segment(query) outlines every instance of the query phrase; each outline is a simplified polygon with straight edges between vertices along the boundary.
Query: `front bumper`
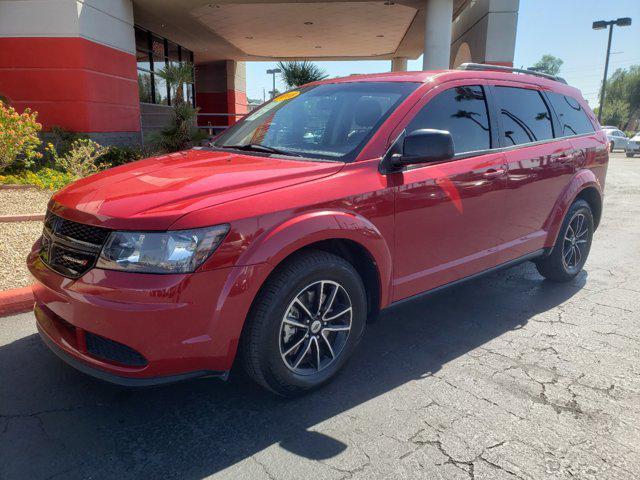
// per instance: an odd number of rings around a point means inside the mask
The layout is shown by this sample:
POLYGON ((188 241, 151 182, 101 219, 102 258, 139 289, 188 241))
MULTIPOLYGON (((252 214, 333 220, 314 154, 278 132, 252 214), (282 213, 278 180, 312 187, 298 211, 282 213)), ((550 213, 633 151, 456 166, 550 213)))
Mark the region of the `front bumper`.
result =
POLYGON ((27 259, 28 266, 36 281, 33 286, 37 326, 43 341, 63 360, 85 373, 116 384, 131 386, 143 386, 168 383, 200 376, 226 377, 233 364, 242 327, 257 288, 252 279, 261 276, 262 266, 232 267, 190 274, 166 275, 143 274, 92 269, 78 279, 70 279, 53 272, 42 262, 35 248, 27 259))

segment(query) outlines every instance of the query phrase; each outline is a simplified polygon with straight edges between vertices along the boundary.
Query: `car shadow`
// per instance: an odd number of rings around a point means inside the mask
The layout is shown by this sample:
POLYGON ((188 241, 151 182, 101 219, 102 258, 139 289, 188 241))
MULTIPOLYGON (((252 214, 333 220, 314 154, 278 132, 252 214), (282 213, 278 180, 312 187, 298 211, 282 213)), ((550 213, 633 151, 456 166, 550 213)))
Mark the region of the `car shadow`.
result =
POLYGON ((54 357, 41 343, 37 335, 28 336, 0 348, 0 459, 0 478, 46 478, 63 471, 61 478, 113 477, 128 478, 174 478, 199 479, 220 471, 274 444, 305 458, 315 460, 332 458, 348 448, 345 443, 313 430, 314 426, 409 382, 438 372, 444 364, 475 349, 509 331, 523 327, 532 316, 553 308, 568 300, 584 286, 587 274, 583 272, 572 283, 560 284, 543 281, 530 263, 492 274, 422 300, 413 301, 386 311, 377 323, 370 325, 355 356, 335 381, 315 393, 292 400, 278 398, 254 385, 241 374, 234 374, 229 382, 205 379, 167 386, 138 390, 125 389, 100 382, 77 372, 54 357))

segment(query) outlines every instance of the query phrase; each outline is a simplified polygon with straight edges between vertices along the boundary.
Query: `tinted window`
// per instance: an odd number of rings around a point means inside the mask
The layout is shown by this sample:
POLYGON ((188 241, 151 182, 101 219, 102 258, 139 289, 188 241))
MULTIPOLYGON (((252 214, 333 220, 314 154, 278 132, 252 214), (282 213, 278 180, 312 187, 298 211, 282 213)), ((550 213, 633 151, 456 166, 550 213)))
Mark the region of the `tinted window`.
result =
POLYGON ((587 114, 577 100, 571 97, 566 96, 549 91, 548 96, 551 103, 558 116, 562 130, 559 134, 566 136, 575 135, 593 132, 594 128, 589 119, 587 114))
POLYGON ((445 91, 429 101, 410 123, 406 132, 410 132, 420 129, 436 129, 448 131, 452 134, 456 154, 473 151, 485 150, 491 148, 491 141, 490 128, 484 92, 481 86, 467 86, 453 88, 445 91))
POLYGON ((350 82, 346 83, 325 84, 303 88, 280 95, 245 117, 218 137, 213 145, 221 147, 240 147, 252 144, 258 144, 292 154, 312 158, 351 161, 387 117, 419 84, 406 82, 350 82))
POLYGON ((539 92, 535 90, 509 87, 495 87, 496 100, 499 107, 503 138, 503 142, 505 146, 534 142, 553 138, 553 133, 550 113, 539 92))

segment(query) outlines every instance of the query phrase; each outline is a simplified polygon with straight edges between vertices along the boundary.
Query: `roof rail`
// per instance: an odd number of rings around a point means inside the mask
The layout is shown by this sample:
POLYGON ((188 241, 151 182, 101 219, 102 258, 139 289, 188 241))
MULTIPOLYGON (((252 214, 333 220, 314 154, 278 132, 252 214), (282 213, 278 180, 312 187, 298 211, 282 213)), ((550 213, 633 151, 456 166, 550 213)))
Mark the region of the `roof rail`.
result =
POLYGON ((566 80, 564 78, 529 69, 522 69, 497 65, 473 63, 463 63, 457 68, 460 70, 495 71, 527 74, 545 78, 567 84, 566 80))

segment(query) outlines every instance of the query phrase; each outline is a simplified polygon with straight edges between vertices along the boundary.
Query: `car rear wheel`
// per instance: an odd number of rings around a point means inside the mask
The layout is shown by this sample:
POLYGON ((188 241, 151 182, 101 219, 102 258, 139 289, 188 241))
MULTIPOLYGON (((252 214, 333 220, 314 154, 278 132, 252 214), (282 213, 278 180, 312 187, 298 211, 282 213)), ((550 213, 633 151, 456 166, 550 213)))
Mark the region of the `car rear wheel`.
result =
POLYGON ((626 153, 626 157, 629 158, 633 158, 634 154, 632 153, 626 153))
POLYGON ((280 266, 264 285, 254 303, 243 334, 241 346, 241 358, 246 371, 257 383, 283 396, 296 396, 317 388, 331 380, 344 365, 353 352, 362 335, 366 319, 366 298, 365 289, 359 275, 351 264, 342 258, 327 252, 313 250, 297 254, 280 266))
POLYGON ((593 214, 588 203, 583 200, 578 200, 573 203, 564 220, 554 247, 549 255, 535 262, 537 269, 541 275, 550 280, 564 282, 572 280, 582 269, 587 259, 590 250, 594 228, 593 214))
POLYGON ((610 146, 609 148, 610 152, 613 152, 615 147, 615 145, 613 141, 610 142, 610 146))

